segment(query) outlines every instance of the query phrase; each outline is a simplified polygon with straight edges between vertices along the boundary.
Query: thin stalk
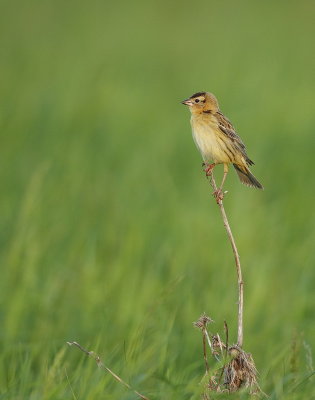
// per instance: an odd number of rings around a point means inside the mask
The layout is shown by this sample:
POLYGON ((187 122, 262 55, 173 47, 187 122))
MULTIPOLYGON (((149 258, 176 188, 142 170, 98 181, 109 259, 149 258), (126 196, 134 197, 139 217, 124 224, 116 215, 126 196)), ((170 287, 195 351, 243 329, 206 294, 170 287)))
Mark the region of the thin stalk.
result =
POLYGON ((207 356, 207 344, 206 331, 206 327, 204 327, 202 331, 203 341, 203 351, 205 365, 206 373, 207 375, 209 371, 209 368, 207 356))
POLYGON ((128 389, 134 392, 137 396, 143 400, 150 400, 149 398, 140 393, 136 390, 132 388, 132 387, 116 374, 106 366, 104 364, 98 355, 93 352, 94 351, 89 351, 82 347, 78 342, 72 341, 73 342, 68 342, 66 343, 70 346, 75 346, 88 356, 92 358, 96 361, 98 367, 106 371, 116 379, 117 381, 128 389))
MULTIPOLYGON (((222 199, 218 198, 217 203, 220 209, 221 214, 223 221, 224 226, 228 235, 232 248, 234 256, 237 274, 238 284, 238 326, 237 345, 242 349, 243 341, 243 301, 244 283, 242 277, 242 273, 241 268, 240 259, 234 238, 228 221, 226 213, 224 208, 222 199)), ((213 173, 212 171, 210 177, 210 181, 211 185, 216 192, 217 187, 213 173)))

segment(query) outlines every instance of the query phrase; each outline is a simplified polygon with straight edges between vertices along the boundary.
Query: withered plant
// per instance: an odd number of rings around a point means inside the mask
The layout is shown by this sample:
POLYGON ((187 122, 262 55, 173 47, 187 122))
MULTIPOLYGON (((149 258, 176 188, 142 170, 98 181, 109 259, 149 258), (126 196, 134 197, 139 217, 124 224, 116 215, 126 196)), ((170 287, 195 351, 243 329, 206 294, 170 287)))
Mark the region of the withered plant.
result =
MULTIPOLYGON (((202 400, 210 400, 212 392, 227 393, 235 392, 241 389, 248 389, 250 394, 260 395, 264 395, 259 386, 257 380, 257 372, 254 361, 250 353, 246 353, 243 349, 243 300, 244 286, 239 255, 223 204, 224 193, 220 196, 215 196, 234 255, 238 285, 238 323, 237 340, 235 344, 230 344, 228 326, 224 321, 224 339, 223 341, 218 333, 212 333, 208 331, 208 325, 213 322, 211 318, 204 314, 193 324, 202 331, 203 355, 205 366, 205 376, 202 382, 206 382, 202 396, 202 400), (210 365, 207 354, 209 349, 214 362, 214 366, 210 365)), ((98 367, 111 375, 118 382, 132 392, 139 398, 145 400, 150 400, 150 399, 132 387, 103 363, 99 356, 92 351, 88 351, 78 343, 74 342, 66 342, 71 346, 75 346, 88 356, 94 359, 98 367)), ((210 183, 215 192, 217 191, 217 186, 212 172, 210 178, 210 183)))
MULTIPOLYGON (((214 334, 208 332, 208 327, 209 323, 213 322, 211 318, 204 314, 193 324, 201 330, 203 343, 203 354, 206 372, 206 386, 202 398, 206 400, 211 398, 211 392, 234 392, 247 387, 251 394, 262 394, 257 381, 257 372, 254 361, 250 353, 246 353, 243 349, 243 328, 244 286, 239 254, 226 214, 223 203, 224 193, 220 196, 216 195, 215 198, 220 210, 224 226, 226 230, 232 249, 234 257, 237 276, 238 288, 238 318, 237 341, 233 344, 229 344, 229 337, 228 324, 224 322, 225 337, 223 341, 218 333, 214 334), (209 363, 207 355, 207 348, 209 348, 215 364, 213 368, 209 368, 209 363)), ((217 193, 217 187, 213 172, 209 175, 210 183, 215 193, 217 193)))

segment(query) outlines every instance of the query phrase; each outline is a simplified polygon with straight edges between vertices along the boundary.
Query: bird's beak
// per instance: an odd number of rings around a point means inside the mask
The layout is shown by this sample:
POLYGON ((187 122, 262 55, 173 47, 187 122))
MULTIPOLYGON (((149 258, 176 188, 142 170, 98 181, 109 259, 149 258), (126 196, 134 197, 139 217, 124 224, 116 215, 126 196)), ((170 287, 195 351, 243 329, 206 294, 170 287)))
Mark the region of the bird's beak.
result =
POLYGON ((188 106, 192 106, 193 104, 192 100, 188 98, 188 99, 185 100, 181 102, 181 104, 188 105, 188 106))

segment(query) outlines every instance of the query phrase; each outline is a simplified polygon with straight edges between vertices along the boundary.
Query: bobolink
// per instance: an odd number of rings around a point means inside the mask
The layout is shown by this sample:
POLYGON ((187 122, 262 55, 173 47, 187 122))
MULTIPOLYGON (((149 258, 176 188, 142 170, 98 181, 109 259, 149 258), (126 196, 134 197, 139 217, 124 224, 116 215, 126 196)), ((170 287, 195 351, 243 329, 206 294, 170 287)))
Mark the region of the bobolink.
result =
POLYGON ((204 161, 205 169, 207 176, 211 174, 214 167, 218 164, 224 164, 224 172, 222 182, 215 196, 217 197, 223 197, 222 190, 228 171, 228 165, 233 164, 241 182, 245 185, 262 189, 263 187, 249 170, 249 166, 255 164, 247 155, 244 143, 235 131, 233 126, 220 110, 216 97, 212 94, 208 92, 197 92, 181 103, 189 106, 191 114, 191 122, 193 137, 195 143, 201 154, 204 161))

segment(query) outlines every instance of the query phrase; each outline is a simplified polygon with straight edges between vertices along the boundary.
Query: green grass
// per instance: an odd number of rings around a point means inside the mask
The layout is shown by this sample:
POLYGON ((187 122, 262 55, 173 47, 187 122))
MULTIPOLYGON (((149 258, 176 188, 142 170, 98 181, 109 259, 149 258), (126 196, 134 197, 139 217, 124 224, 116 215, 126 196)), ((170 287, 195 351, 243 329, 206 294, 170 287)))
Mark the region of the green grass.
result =
POLYGON ((315 263, 314 186, 314 68, 314 4, 306 0, 298 2, 246 1, 225 2, 149 1, 130 2, 3 1, 0 16, 1 80, 0 235, 1 251, 0 308, 1 328, 0 399, 106 399, 129 400, 136 398, 76 349, 67 347, 66 341, 74 340, 99 353, 106 365, 151 399, 200 399, 200 379, 204 372, 200 333, 191 325, 205 310, 216 322, 212 330, 221 332, 224 320, 228 321, 231 337, 236 337, 237 287, 232 255, 220 217, 201 169, 201 160, 191 138, 188 111, 178 102, 196 91, 209 90, 217 94, 222 110, 234 123, 256 164, 253 172, 266 188, 264 192, 251 190, 241 185, 233 171, 227 179, 226 208, 240 251, 245 283, 245 350, 252 353, 260 373, 260 387, 274 399, 300 400, 315 398, 313 366, 304 342, 314 350, 315 263))

